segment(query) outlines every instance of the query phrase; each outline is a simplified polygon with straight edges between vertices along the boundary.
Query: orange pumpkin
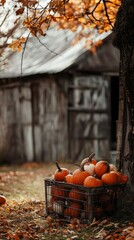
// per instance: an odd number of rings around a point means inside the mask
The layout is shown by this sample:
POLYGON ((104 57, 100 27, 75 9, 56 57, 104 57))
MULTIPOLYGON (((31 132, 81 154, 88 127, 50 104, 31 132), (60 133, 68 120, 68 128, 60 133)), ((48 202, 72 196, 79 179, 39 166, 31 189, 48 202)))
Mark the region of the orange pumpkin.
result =
POLYGON ((100 204, 104 207, 111 202, 111 198, 109 194, 100 194, 102 195, 98 196, 98 200, 100 204))
POLYGON ((119 177, 119 182, 122 183, 126 184, 128 181, 128 176, 123 174, 122 172, 117 172, 117 173, 119 177))
POLYGON ((105 207, 104 210, 107 215, 111 215, 115 210, 115 208, 113 204, 109 202, 108 203, 105 207))
POLYGON ((95 206, 94 209, 94 217, 98 219, 99 218, 102 216, 103 212, 103 211, 102 207, 98 206, 95 206))
POLYGON ((98 206, 94 206, 94 208, 93 208, 89 205, 90 206, 86 206, 85 212, 85 216, 88 220, 90 218, 93 213, 93 217, 97 218, 97 219, 101 217, 103 215, 103 211, 102 207, 98 206))
POLYGON ((54 174, 54 179, 57 181, 64 181, 65 177, 65 176, 69 174, 69 170, 66 168, 61 168, 58 163, 57 161, 56 163, 57 169, 54 174))
POLYGON ((69 173, 69 175, 68 173, 65 177, 65 182, 70 183, 68 184, 73 184, 73 175, 69 173))
POLYGON ((103 174, 104 174, 110 171, 110 167, 108 162, 103 160, 98 162, 97 162, 94 169, 95 173, 98 178, 101 178, 103 174))
POLYGON ((92 176, 89 176, 84 180, 84 184, 83 185, 87 187, 95 187, 102 186, 102 181, 101 180, 96 178, 92 176))
POLYGON ((89 173, 84 170, 82 170, 81 168, 79 169, 74 170, 73 175, 73 184, 83 185, 85 178, 89 176, 89 173))
POLYGON ((69 196, 70 200, 74 200, 77 201, 82 200, 83 196, 82 192, 78 191, 80 190, 75 189, 71 189, 70 193, 69 191, 69 196))
POLYGON ((92 158, 91 162, 89 162, 93 164, 96 165, 97 161, 96 159, 92 158))
POLYGON ((52 186, 51 189, 51 195, 54 201, 55 200, 63 200, 67 197, 68 193, 68 191, 62 186, 52 186))
POLYGON ((68 216, 72 218, 78 218, 80 216, 81 210, 81 205, 80 204, 76 202, 72 202, 70 206, 66 208, 64 212, 64 216, 68 216))
POLYGON ((6 198, 2 195, 0 195, 0 206, 5 204, 6 202, 6 198))
POLYGON ((103 183, 109 185, 118 184, 120 180, 118 175, 117 172, 111 171, 111 172, 103 174, 101 179, 103 183))

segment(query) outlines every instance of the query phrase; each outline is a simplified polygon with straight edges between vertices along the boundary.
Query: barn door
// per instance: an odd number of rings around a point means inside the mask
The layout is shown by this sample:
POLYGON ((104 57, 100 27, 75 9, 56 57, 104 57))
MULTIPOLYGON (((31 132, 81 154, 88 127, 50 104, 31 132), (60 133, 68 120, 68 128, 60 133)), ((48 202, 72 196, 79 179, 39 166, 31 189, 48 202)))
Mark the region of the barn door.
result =
POLYGON ((69 81, 68 90, 68 113, 69 119, 68 117, 69 123, 69 157, 74 161, 80 161, 83 157, 87 157, 91 152, 95 152, 96 158, 106 157, 105 158, 109 157, 110 151, 110 116, 109 111, 110 102, 109 79, 103 76, 98 76, 92 75, 94 76, 82 77, 76 77, 72 80, 69 81))

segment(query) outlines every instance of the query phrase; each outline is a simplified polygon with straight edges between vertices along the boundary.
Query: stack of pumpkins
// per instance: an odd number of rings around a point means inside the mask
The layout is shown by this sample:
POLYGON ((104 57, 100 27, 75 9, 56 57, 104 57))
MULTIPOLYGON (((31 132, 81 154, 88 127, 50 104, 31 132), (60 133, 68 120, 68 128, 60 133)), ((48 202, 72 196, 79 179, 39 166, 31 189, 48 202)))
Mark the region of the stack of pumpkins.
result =
POLYGON ((91 154, 89 157, 82 160, 79 167, 71 174, 69 170, 66 168, 60 168, 59 164, 56 161, 57 169, 54 175, 54 179, 57 181, 64 181, 68 183, 86 186, 87 187, 94 187, 101 186, 104 184, 110 185, 122 183, 127 183, 128 179, 128 176, 123 174, 122 172, 119 172, 114 164, 110 164, 108 161, 102 160, 97 162, 95 158, 93 158, 94 154, 91 154))
MULTIPOLYGON (((57 169, 54 174, 54 180, 59 182, 68 183, 67 185, 74 184, 77 186, 81 185, 85 187, 92 188, 100 187, 101 186, 105 185, 126 184, 128 180, 128 176, 123 174, 122 172, 117 171, 117 169, 115 165, 111 164, 107 161, 103 160, 97 162, 92 153, 89 157, 82 160, 79 167, 72 173, 66 168, 61 168, 57 162, 56 163, 57 169)), ((63 183, 63 185, 56 186, 52 186, 51 190, 52 202, 53 210, 59 214, 63 214, 64 216, 68 216, 74 218, 80 217, 79 216, 83 207, 80 203, 83 199, 83 197, 84 193, 73 187, 69 188, 68 188, 65 183, 65 187, 63 183), (65 208, 65 203, 66 199, 71 199, 68 204, 65 208)), ((109 195, 103 193, 100 197, 102 202, 107 204, 106 205, 108 206, 108 201, 110 201, 109 195)), ((100 216, 102 212, 102 206, 96 206, 95 212, 96 216, 100 216)), ((91 205, 89 207, 86 203, 86 208, 85 210, 87 219, 89 214, 91 205)), ((85 201, 85 197, 84 195, 84 199, 85 201)))

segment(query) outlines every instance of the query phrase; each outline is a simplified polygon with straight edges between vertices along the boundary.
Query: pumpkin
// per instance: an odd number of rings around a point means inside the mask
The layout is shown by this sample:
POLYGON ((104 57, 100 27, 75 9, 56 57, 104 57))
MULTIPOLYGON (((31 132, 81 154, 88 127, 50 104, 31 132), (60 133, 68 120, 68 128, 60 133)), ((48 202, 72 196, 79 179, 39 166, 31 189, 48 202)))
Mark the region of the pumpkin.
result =
POLYGON ((61 168, 58 163, 57 161, 56 163, 57 169, 54 174, 54 179, 57 181, 64 181, 65 177, 65 176, 69 174, 69 170, 66 168, 61 168))
POLYGON ((95 208, 92 208, 89 204, 87 207, 86 205, 85 212, 85 217, 88 219, 90 219, 90 216, 91 218, 93 213, 93 217, 97 218, 97 219, 103 215, 103 210, 101 206, 97 206, 97 205, 93 207, 95 208))
POLYGON ((100 160, 102 161, 97 162, 94 169, 95 173, 98 178, 101 178, 103 174, 104 174, 110 171, 110 167, 108 162, 104 160, 100 160))
POLYGON ((107 194, 102 194, 99 196, 98 197, 99 200, 98 200, 100 204, 104 207, 109 203, 111 202, 111 198, 109 194, 105 193, 107 194))
POLYGON ((85 163, 84 166, 84 170, 88 172, 90 176, 93 176, 94 174, 94 168, 95 168, 94 164, 90 163, 85 163))
POLYGON ((72 218, 78 218, 80 216, 81 210, 81 205, 80 204, 76 202, 72 202, 70 206, 66 208, 64 212, 64 216, 68 216, 72 218))
POLYGON ((111 172, 103 174, 101 179, 103 183, 109 185, 118 184, 120 180, 120 179, 118 175, 115 171, 111 171, 111 172))
POLYGON ((119 182, 122 183, 126 184, 128 181, 128 176, 123 174, 122 172, 117 172, 117 173, 119 177, 119 182))
POLYGON ((91 158, 93 159, 89 162, 92 164, 96 165, 97 161, 95 158, 91 158))
POLYGON ((52 186, 51 189, 51 195, 54 200, 63 200, 67 197, 68 193, 68 191, 64 188, 66 187, 60 186, 52 186))
POLYGON ((62 202, 58 202, 54 201, 52 207, 53 207, 53 211, 58 214, 62 215, 64 211, 64 207, 62 206, 64 206, 64 202, 60 201, 62 202))
POLYGON ((70 193, 69 191, 69 196, 70 200, 73 200, 78 201, 83 199, 83 195, 82 192, 78 191, 80 190, 75 189, 71 189, 70 193))
POLYGON ((65 177, 65 182, 70 183, 68 184, 73 184, 73 175, 69 173, 69 175, 68 173, 65 177))
POLYGON ((102 207, 98 206, 95 206, 93 211, 94 213, 94 217, 98 219, 99 218, 102 216, 103 212, 103 211, 102 207))
POLYGON ((107 215, 111 215, 115 210, 115 208, 113 204, 109 202, 105 207, 104 210, 107 215))
POLYGON ((81 162, 80 166, 84 166, 82 165, 86 163, 91 163, 95 165, 97 161, 94 159, 93 158, 95 154, 93 153, 92 152, 89 156, 89 157, 83 159, 81 162))
POLYGON ((95 187, 102 186, 102 181, 101 180, 96 178, 92 176, 89 176, 84 180, 84 184, 83 185, 87 187, 95 187))
POLYGON ((113 164, 109 164, 110 168, 110 171, 114 171, 117 172, 117 167, 113 164))
POLYGON ((83 185, 85 178, 89 176, 89 173, 86 171, 81 167, 81 168, 74 170, 73 175, 73 184, 83 185))
POLYGON ((2 195, 0 195, 0 206, 5 204, 6 202, 6 198, 2 195))

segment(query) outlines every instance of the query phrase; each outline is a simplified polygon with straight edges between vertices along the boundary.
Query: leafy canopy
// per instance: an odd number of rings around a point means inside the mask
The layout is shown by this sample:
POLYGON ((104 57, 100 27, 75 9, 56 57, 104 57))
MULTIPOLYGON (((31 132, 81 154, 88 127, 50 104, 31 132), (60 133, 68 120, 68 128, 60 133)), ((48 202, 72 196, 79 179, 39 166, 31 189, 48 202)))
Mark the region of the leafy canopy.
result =
POLYGON ((48 29, 55 24, 57 28, 68 29, 75 32, 75 38, 73 43, 76 43, 83 38, 83 37, 87 39, 86 44, 88 45, 92 45, 92 41, 90 38, 91 34, 96 32, 101 34, 105 31, 106 32, 112 29, 114 25, 116 13, 121 3, 121 0, 58 0, 49 0, 51 1, 43 0, 18 0, 14 1, 6 0, 0 0, 1 8, 3 11, 1 12, 2 20, 1 26, 3 25, 4 30, 4 25, 7 21, 11 21, 8 18, 11 12, 14 17, 13 25, 9 28, 7 33, 5 34, 3 29, 3 36, 8 39, 5 39, 3 47, 9 44, 11 48, 16 48, 20 51, 23 44, 27 41, 27 37, 25 36, 15 34, 16 30, 21 27, 23 29, 25 28, 29 30, 29 34, 27 36, 30 34, 36 37, 42 36, 46 36, 48 29), (13 39, 12 44, 11 39, 13 39))

